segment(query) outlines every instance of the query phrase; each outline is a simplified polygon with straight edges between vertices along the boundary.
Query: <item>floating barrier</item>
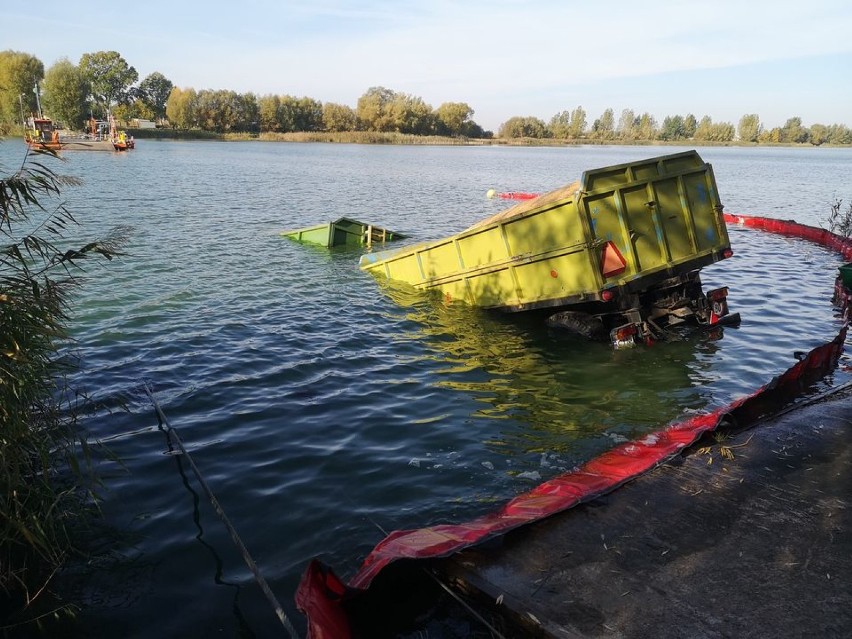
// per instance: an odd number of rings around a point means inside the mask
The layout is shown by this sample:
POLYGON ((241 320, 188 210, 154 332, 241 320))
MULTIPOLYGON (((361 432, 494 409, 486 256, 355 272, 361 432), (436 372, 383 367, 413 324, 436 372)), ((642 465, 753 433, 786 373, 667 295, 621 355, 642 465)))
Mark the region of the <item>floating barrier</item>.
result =
POLYGON ((486 194, 487 199, 495 199, 493 198, 516 200, 527 200, 534 199, 540 195, 539 193, 519 192, 498 192, 493 189, 489 189, 486 194))
MULTIPOLYGON (((843 349, 849 325, 849 305, 852 293, 838 276, 835 286, 834 302, 842 307, 846 320, 834 339, 812 350, 789 369, 753 393, 708 413, 687 418, 638 440, 621 444, 584 464, 578 469, 564 473, 511 500, 498 510, 465 523, 437 525, 419 529, 390 532, 368 555, 356 575, 346 584, 328 567, 316 560, 311 561, 303 575, 296 594, 296 605, 308 618, 308 637, 334 637, 340 639, 352 638, 352 630, 343 603, 363 594, 377 575, 389 564, 399 559, 420 559, 444 557, 519 527, 545 518, 601 496, 638 477, 696 442, 699 438, 726 423, 747 426, 773 414, 803 393, 807 386, 835 369, 843 349)), ((852 261, 852 241, 824 230, 790 221, 725 214, 726 222, 806 239, 836 250, 852 261)))
POLYGON ((852 260, 852 238, 847 238, 834 234, 827 230, 821 228, 804 225, 791 220, 780 220, 772 218, 739 215, 724 213, 725 223, 758 229, 778 234, 804 239, 821 245, 836 251, 842 255, 845 260, 852 260))

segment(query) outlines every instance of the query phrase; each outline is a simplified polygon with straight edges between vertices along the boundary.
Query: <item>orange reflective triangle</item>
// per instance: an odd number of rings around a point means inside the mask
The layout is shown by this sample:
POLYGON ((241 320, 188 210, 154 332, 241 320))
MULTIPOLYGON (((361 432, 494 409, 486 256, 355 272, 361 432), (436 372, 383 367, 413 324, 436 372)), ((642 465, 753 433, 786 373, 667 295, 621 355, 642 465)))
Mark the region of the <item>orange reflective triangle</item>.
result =
POLYGON ((607 278, 622 273, 626 268, 626 262, 619 250, 613 242, 609 241, 604 246, 601 261, 601 271, 604 277, 607 278))

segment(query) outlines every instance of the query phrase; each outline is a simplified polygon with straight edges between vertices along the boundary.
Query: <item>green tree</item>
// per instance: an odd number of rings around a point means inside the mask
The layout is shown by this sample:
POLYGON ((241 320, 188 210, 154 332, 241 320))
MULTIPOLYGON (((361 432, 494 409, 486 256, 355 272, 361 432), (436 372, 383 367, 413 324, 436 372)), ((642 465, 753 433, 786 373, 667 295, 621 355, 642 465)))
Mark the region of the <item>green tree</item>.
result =
POLYGON ((745 114, 739 120, 737 132, 740 141, 745 142, 757 142, 762 129, 758 114, 745 114))
POLYGON ((696 140, 722 142, 727 142, 733 140, 735 133, 735 127, 730 123, 725 122, 719 123, 713 123, 710 116, 705 115, 700 122, 695 132, 694 139, 696 140))
POLYGON ((569 137, 573 139, 577 139, 581 138, 585 135, 587 126, 586 111, 580 106, 579 106, 572 110, 569 127, 569 137))
POLYGON ((603 140, 609 140, 615 138, 615 122, 613 109, 608 108, 602 113, 601 117, 595 120, 592 126, 592 132, 591 134, 593 138, 603 140))
POLYGON ((166 114, 172 126, 181 129, 191 129, 199 126, 199 120, 197 111, 198 95, 193 88, 183 89, 175 87, 170 93, 166 107, 166 114))
POLYGON ((551 135, 544 121, 531 116, 525 117, 516 116, 509 119, 502 124, 498 132, 498 137, 507 139, 530 138, 540 139, 549 137, 551 135))
POLYGON ((758 141, 762 143, 780 143, 782 136, 782 131, 780 127, 775 127, 768 130, 765 129, 759 134, 758 141))
POLYGON ((736 133, 736 128, 731 122, 722 122, 714 124, 714 140, 721 142, 729 142, 734 140, 736 133))
POLYGON ((616 130, 617 138, 624 140, 635 140, 637 136, 636 126, 637 124, 635 115, 632 109, 624 109, 620 117, 616 130))
POLYGON ((847 145, 852 144, 852 129, 842 124, 833 124, 828 126, 828 142, 832 144, 840 144, 847 145))
POLYGON ((327 102, 323 104, 323 112, 322 116, 323 130, 333 132, 352 131, 357 130, 357 117, 354 110, 348 106, 340 104, 327 102))
POLYGON ((554 138, 561 139, 566 139, 570 137, 571 126, 571 112, 566 110, 558 113, 553 116, 548 124, 548 126, 554 138))
POLYGON ((84 77, 89 83, 92 98, 95 106, 100 115, 105 116, 110 113, 113 103, 124 101, 124 97, 130 86, 138 80, 138 72, 125 61, 117 51, 103 51, 93 53, 86 53, 81 56, 79 67, 84 77))
POLYGON ((278 119, 278 114, 281 102, 279 96, 275 95, 266 95, 258 99, 259 120, 261 131, 272 132, 280 132, 280 125, 278 119))
POLYGON ((684 120, 682 116, 677 115, 675 116, 666 116, 663 121, 658 137, 663 140, 671 141, 684 139, 686 135, 685 133, 684 120))
POLYGON ((405 134, 426 135, 435 133, 437 126, 437 119, 431 106, 426 103, 422 98, 402 93, 396 93, 388 109, 391 126, 390 130, 405 134))
POLYGON ((320 131, 323 126, 323 113, 322 104, 317 100, 306 97, 299 98, 287 95, 279 97, 279 105, 277 116, 279 130, 284 132, 305 131, 320 131))
POLYGON ((435 115, 438 125, 438 132, 445 135, 456 136, 462 136, 468 134, 474 111, 467 103, 459 102, 449 102, 441 104, 436 110, 435 115))
POLYGON ((24 118, 37 112, 36 87, 44 76, 44 67, 42 62, 30 54, 10 50, 0 51, 0 127, 0 131, 8 129, 8 125, 22 122, 22 109, 24 118))
POLYGON ((195 112, 198 119, 198 125, 202 130, 220 133, 248 131, 257 126, 257 114, 256 101, 253 94, 242 95, 230 90, 223 90, 203 90, 198 92, 195 107, 195 112))
POLYGON ((462 135, 466 137, 479 139, 486 138, 492 138, 494 133, 485 130, 477 123, 472 120, 464 124, 462 135))
POLYGON ((684 118, 683 123, 683 136, 689 140, 695 136, 698 124, 694 115, 690 113, 684 118))
POLYGON ((284 132, 293 132, 298 130, 297 125, 299 106, 299 99, 294 96, 286 95, 279 97, 279 104, 276 116, 279 131, 284 132))
POLYGON ((817 146, 827 142, 829 137, 829 130, 828 126, 819 123, 815 123, 808 128, 809 134, 808 139, 812 145, 817 146))
POLYGON ((650 141, 656 139, 658 133, 657 130, 657 124, 655 118, 646 112, 638 117, 638 123, 636 126, 636 131, 637 139, 650 141))
POLYGON ((809 129, 809 140, 812 145, 819 146, 828 141, 828 128, 826 125, 815 123, 809 129))
POLYGON ((140 119, 151 120, 155 118, 154 112, 151 106, 145 100, 138 98, 127 104, 120 104, 114 107, 112 111, 114 118, 124 126, 128 126, 133 119, 140 119))
POLYGON ((788 119, 781 129, 781 141, 788 143, 800 143, 807 142, 808 138, 808 130, 802 125, 802 121, 800 117, 793 117, 788 119))
POLYGON ((153 111, 155 118, 161 119, 165 117, 166 105, 171 91, 174 87, 173 83, 162 74, 158 72, 154 72, 150 74, 140 83, 139 88, 144 94, 145 100, 150 106, 153 111))
POLYGON ((227 112, 228 106, 223 100, 223 92, 206 89, 198 91, 195 109, 199 128, 205 131, 224 132, 227 128, 228 123, 230 119, 230 113, 227 112))
POLYGON ((71 129, 82 129, 89 112, 87 102, 89 87, 78 67, 72 63, 66 58, 62 58, 47 70, 44 80, 44 94, 43 101, 45 109, 51 116, 71 129))
POLYGON ((579 106, 571 111, 566 110, 558 113, 553 116, 548 124, 548 128, 551 136, 560 139, 578 139, 583 137, 587 128, 586 113, 582 107, 579 106))
POLYGON ((694 139, 704 141, 711 140, 713 135, 713 126, 711 116, 705 115, 699 123, 694 133, 694 139))
POLYGON ((236 100, 236 108, 238 113, 236 130, 245 132, 258 133, 260 125, 260 115, 257 95, 251 92, 239 94, 236 100))
POLYGON ((298 99, 295 115, 295 130, 308 132, 321 131, 323 127, 323 110, 322 103, 315 99, 304 96, 298 99))
POLYGON ((395 97, 395 91, 379 86, 369 88, 358 100, 356 108, 356 115, 366 130, 379 131, 392 131, 394 125, 390 111, 390 107, 395 97))

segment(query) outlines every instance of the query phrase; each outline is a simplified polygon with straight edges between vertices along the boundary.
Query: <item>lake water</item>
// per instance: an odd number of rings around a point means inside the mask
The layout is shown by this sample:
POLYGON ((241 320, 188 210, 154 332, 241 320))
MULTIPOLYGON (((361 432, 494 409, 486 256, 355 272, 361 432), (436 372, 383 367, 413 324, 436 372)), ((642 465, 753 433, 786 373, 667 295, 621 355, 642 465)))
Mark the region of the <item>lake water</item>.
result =
MULTIPOLYGON (((149 384, 294 624, 305 629, 292 598, 307 561, 319 556, 346 578, 387 530, 471 519, 627 438, 660 428, 683 414, 725 404, 767 382, 794 363, 794 354, 836 336, 840 323, 829 301, 840 257, 806 242, 738 228, 730 230, 735 257, 702 270, 705 289, 727 284, 731 311, 742 313, 742 325, 716 340, 703 336, 621 352, 553 331, 523 316, 500 316, 385 289, 357 268, 360 250, 324 250, 288 242, 278 233, 347 216, 402 232, 419 241, 450 235, 509 204, 485 199, 486 190, 548 191, 579 178, 583 170, 683 150, 671 147, 424 147, 262 143, 142 142, 129 154, 70 152, 60 170, 82 178, 85 184, 64 194, 81 227, 73 232, 90 239, 119 224, 135 227, 123 259, 101 266, 91 265, 72 321, 83 368, 78 383, 106 408, 84 422, 94 440, 103 441, 121 462, 103 462, 105 521, 123 535, 110 540, 92 566, 77 568, 61 585, 84 605, 76 623, 50 630, 53 637, 278 637, 283 631, 182 457, 172 454, 142 386, 149 384)), ((852 198, 852 149, 706 148, 698 150, 713 166, 727 212, 825 223, 833 197, 852 198)), ((0 144, 0 161, 6 169, 21 158, 16 140, 0 144)), ((849 374, 840 370, 827 383, 841 383, 849 374)))

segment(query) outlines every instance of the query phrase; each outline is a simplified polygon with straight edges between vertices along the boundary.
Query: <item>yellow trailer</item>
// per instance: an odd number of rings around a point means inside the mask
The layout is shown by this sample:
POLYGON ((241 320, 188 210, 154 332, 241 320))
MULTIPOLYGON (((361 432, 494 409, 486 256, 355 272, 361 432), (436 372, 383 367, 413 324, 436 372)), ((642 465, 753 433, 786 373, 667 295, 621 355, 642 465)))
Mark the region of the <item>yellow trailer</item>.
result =
POLYGON ((448 238, 399 249, 363 254, 359 266, 379 278, 404 282, 421 289, 439 292, 447 302, 460 301, 477 306, 512 312, 549 308, 555 312, 548 322, 594 337, 608 335, 616 345, 660 337, 660 331, 693 318, 702 324, 714 324, 727 314, 726 288, 703 295, 697 270, 732 255, 712 168, 694 150, 586 171, 580 181, 515 206, 448 238))

